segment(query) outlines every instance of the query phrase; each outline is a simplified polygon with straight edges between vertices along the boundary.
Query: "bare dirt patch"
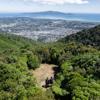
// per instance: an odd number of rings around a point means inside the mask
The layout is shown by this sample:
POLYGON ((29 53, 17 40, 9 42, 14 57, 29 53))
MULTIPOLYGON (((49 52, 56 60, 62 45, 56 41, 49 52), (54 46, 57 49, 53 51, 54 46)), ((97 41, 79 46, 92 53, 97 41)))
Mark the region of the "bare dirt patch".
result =
POLYGON ((45 80, 48 78, 54 77, 55 73, 55 70, 54 69, 58 67, 56 65, 42 64, 41 63, 40 67, 33 71, 33 74, 36 79, 38 84, 42 87, 44 84, 45 86, 45 80))

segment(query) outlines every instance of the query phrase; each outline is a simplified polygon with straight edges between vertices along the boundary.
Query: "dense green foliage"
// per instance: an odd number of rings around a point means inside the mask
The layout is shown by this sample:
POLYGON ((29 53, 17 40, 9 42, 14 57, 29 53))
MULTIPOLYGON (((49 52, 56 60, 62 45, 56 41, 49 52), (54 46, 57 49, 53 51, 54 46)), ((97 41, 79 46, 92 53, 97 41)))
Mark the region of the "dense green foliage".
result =
POLYGON ((91 29, 85 30, 82 31, 77 33, 78 34, 74 34, 70 35, 60 41, 67 42, 74 41, 85 44, 86 45, 99 46, 100 48, 100 25, 98 26, 97 26, 91 29))
POLYGON ((40 66, 40 61, 41 61, 35 50, 36 50, 36 48, 40 45, 42 44, 37 45, 37 43, 31 40, 17 36, 9 35, 4 35, 0 34, 0 41, 3 41, 1 42, 0 43, 0 100, 42 100, 53 100, 53 95, 51 91, 49 92, 48 90, 48 95, 46 95, 46 92, 41 89, 41 88, 37 86, 35 77, 33 75, 31 69, 35 69, 40 66))
POLYGON ((1 89, 0 94, 0 100, 8 100, 6 99, 11 100, 13 100, 17 99, 22 100, 27 98, 33 94, 34 92, 35 94, 36 89, 35 82, 32 78, 32 76, 28 72, 27 68, 20 68, 21 66, 16 64, 10 65, 12 64, 7 65, 9 64, 0 64, 0 91, 1 89))
POLYGON ((100 100, 100 48, 100 26, 98 26, 92 29, 86 30, 85 30, 74 35, 71 35, 65 38, 65 39, 58 42, 44 44, 46 43, 37 43, 31 40, 24 38, 16 36, 10 35, 0 35, 0 100, 100 100), (32 74, 32 70, 34 70, 39 67, 40 63, 45 63, 54 64, 59 66, 55 78, 55 80, 51 87, 45 91, 40 88, 37 84, 35 80, 35 78, 32 74))
POLYGON ((39 64, 39 60, 37 56, 33 55, 28 55, 28 57, 27 64, 29 69, 34 69, 38 68, 40 63, 39 64))
POLYGON ((30 45, 37 44, 31 40, 18 36, 6 34, 0 34, 0 50, 3 50, 8 48, 9 49, 14 48, 12 49, 17 49, 23 46, 23 44, 26 45, 30 45), (26 43, 26 41, 27 41, 27 42, 26 43))

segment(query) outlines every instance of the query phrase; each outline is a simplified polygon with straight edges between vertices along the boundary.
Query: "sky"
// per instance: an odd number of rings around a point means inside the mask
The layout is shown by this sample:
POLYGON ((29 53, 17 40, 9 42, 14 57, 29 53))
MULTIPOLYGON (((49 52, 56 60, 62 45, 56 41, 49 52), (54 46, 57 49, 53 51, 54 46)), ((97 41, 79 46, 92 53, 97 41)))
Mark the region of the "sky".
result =
POLYGON ((0 12, 4 13, 7 12, 34 12, 49 11, 59 11, 69 13, 100 13, 100 0, 0 0, 0 12))

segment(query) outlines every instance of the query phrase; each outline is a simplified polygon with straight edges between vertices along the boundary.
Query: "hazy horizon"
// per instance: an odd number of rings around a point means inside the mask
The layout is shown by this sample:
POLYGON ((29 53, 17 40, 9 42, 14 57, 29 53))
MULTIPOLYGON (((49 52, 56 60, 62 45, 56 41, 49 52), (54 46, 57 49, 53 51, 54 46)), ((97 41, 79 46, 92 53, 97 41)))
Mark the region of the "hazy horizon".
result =
POLYGON ((100 13, 92 12, 69 12, 59 11, 55 10, 57 11, 53 10, 49 11, 50 10, 45 10, 41 11, 32 11, 26 12, 28 11, 24 12, 25 11, 19 12, 14 11, 16 12, 9 12, 11 11, 7 12, 0 12, 0 14, 7 14, 12 13, 13 15, 13 13, 17 14, 20 13, 18 14, 23 13, 36 13, 49 12, 55 12, 68 14, 100 14, 100 13))

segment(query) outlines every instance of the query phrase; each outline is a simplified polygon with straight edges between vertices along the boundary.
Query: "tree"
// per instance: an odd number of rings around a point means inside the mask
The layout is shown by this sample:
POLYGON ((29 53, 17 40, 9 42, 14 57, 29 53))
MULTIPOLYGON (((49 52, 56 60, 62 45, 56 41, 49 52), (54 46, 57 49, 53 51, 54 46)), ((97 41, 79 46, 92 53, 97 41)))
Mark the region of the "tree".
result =
POLYGON ((28 55, 27 64, 29 69, 35 69, 39 67, 40 63, 38 57, 35 55, 28 54, 30 55, 28 55))

